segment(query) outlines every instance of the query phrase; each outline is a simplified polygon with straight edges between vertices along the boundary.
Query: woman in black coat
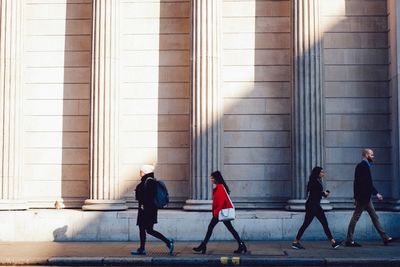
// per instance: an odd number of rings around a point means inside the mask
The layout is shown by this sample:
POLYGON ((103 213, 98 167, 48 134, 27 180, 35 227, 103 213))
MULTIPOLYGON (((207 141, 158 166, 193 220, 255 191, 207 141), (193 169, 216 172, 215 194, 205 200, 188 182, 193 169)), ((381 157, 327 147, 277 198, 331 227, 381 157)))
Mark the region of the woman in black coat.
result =
POLYGON ((137 186, 135 190, 136 192, 136 199, 138 202, 138 208, 137 225, 139 226, 140 242, 140 247, 136 250, 132 250, 131 253, 133 255, 145 255, 146 253, 145 247, 146 237, 146 232, 151 235, 163 241, 166 245, 171 256, 173 254, 174 244, 174 239, 167 239, 164 235, 153 229, 154 226, 157 222, 157 216, 158 210, 154 203, 154 199, 156 191, 156 181, 154 178, 154 167, 151 165, 143 165, 140 171, 141 181, 137 186))
POLYGON ((310 176, 309 181, 307 186, 308 198, 306 202, 306 214, 302 225, 299 230, 295 239, 292 244, 292 248, 297 249, 304 249, 304 247, 300 244, 300 240, 303 234, 306 229, 310 224, 315 216, 319 220, 323 227, 325 233, 333 248, 336 248, 340 246, 342 242, 336 241, 333 237, 329 228, 327 220, 324 212, 320 204, 322 197, 327 197, 331 194, 329 190, 324 191, 322 184, 322 178, 326 175, 322 167, 314 167, 310 176))

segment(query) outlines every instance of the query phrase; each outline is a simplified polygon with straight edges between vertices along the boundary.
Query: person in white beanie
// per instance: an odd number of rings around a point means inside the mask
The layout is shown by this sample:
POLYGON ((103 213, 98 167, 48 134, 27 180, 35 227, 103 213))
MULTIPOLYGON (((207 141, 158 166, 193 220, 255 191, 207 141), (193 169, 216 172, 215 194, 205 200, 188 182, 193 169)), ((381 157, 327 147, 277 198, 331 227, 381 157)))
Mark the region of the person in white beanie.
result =
POLYGON ((145 245, 146 241, 146 232, 151 235, 163 241, 166 245, 171 256, 173 254, 174 246, 174 239, 167 239, 164 235, 159 232, 152 229, 157 222, 157 217, 158 209, 154 203, 154 199, 156 191, 156 181, 154 178, 154 165, 144 165, 140 168, 140 172, 141 182, 137 186, 135 190, 136 192, 136 199, 138 202, 138 209, 137 224, 139 228, 140 240, 140 246, 138 249, 130 251, 132 255, 146 255, 145 245))
POLYGON ((142 165, 140 169, 140 176, 142 177, 147 174, 152 173, 154 173, 154 166, 152 165, 142 165))

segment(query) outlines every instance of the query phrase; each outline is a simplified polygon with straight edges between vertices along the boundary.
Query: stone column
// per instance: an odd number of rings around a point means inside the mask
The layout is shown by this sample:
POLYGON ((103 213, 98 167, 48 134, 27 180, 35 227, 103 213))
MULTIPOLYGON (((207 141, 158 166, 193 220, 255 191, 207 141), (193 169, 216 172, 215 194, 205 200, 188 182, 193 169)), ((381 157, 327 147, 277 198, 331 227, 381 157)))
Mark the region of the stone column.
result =
POLYGON ((211 183, 209 179, 211 172, 222 168, 221 144, 221 137, 223 133, 221 120, 222 114, 220 84, 220 30, 221 24, 220 9, 221 1, 209 0, 193 0, 191 3, 192 26, 191 61, 191 159, 190 163, 191 177, 191 198, 186 201, 185 210, 211 210, 212 188, 211 183))
MULTIPOLYGON (((323 97, 322 74, 321 53, 322 53, 319 24, 319 0, 294 0, 294 38, 293 42, 294 48, 294 71, 293 75, 294 81, 293 97, 292 152, 292 199, 288 201, 287 209, 292 210, 305 210, 306 187, 310 173, 313 167, 318 166, 324 166, 324 120, 323 97)), ((324 201, 322 206, 326 209, 333 209, 324 201)))
POLYGON ((118 32, 119 16, 119 0, 93 0, 93 13, 92 18, 93 22, 92 33, 92 60, 91 83, 90 148, 90 199, 86 200, 82 210, 123 210, 127 209, 126 202, 119 199, 118 150, 118 65, 119 36, 118 32))
POLYGON ((21 110, 22 92, 21 79, 22 27, 22 1, 8 0, 0 0, 0 99, 0 210, 14 210, 27 209, 27 203, 20 198, 21 190, 21 168, 22 164, 21 141, 21 110))

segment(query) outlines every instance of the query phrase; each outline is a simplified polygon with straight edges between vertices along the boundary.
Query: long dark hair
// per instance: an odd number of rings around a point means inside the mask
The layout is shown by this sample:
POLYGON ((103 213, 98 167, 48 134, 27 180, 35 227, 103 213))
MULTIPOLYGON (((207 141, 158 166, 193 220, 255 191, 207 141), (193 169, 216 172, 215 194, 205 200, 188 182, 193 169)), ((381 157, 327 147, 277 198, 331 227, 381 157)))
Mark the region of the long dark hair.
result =
POLYGON ((317 166, 313 168, 309 177, 309 182, 307 186, 307 192, 310 191, 310 182, 319 180, 320 178, 320 174, 323 169, 322 167, 317 166))
POLYGON ((313 168, 309 177, 309 181, 313 180, 314 179, 320 179, 320 174, 323 169, 322 167, 317 166, 313 168))
POLYGON ((225 181, 220 171, 217 170, 217 171, 212 172, 211 175, 215 180, 216 184, 222 184, 225 188, 228 194, 230 194, 230 192, 229 188, 225 182, 225 181))

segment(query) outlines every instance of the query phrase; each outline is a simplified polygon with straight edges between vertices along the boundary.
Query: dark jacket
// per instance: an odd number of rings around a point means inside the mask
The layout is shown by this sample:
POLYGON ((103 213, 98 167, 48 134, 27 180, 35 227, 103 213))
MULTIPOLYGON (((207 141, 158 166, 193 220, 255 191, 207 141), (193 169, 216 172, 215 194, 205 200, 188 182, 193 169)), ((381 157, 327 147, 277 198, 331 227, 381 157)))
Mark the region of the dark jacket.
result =
POLYGON ((307 188, 307 192, 309 192, 309 195, 307 200, 306 205, 320 205, 320 200, 321 202, 322 197, 326 197, 324 190, 323 192, 323 187, 320 179, 316 178, 311 178, 308 183, 307 188))
POLYGON ((150 173, 145 175, 141 178, 141 182, 137 186, 135 190, 136 195, 136 199, 139 205, 138 210, 137 225, 152 225, 157 223, 157 214, 158 210, 154 203, 154 199, 156 187, 156 184, 154 178, 154 173, 150 173))
POLYGON ((353 186, 354 194, 354 199, 360 204, 365 204, 369 202, 371 198, 371 195, 376 195, 378 192, 373 185, 371 172, 369 164, 364 160, 363 160, 356 166, 354 180, 354 188, 353 186))

